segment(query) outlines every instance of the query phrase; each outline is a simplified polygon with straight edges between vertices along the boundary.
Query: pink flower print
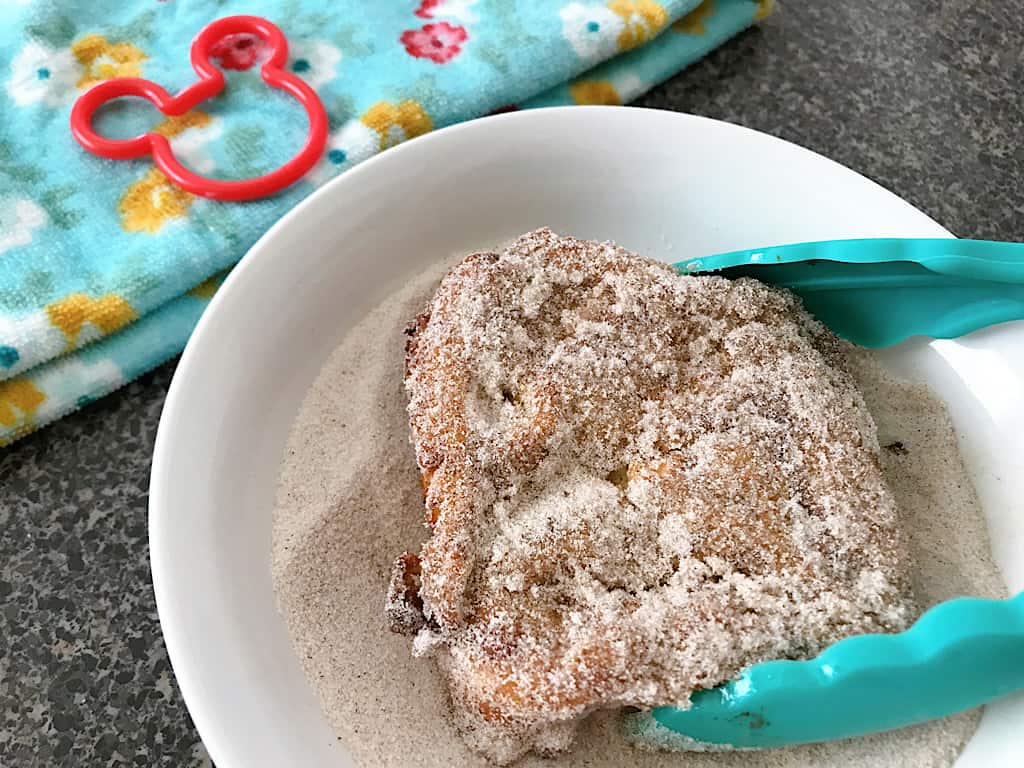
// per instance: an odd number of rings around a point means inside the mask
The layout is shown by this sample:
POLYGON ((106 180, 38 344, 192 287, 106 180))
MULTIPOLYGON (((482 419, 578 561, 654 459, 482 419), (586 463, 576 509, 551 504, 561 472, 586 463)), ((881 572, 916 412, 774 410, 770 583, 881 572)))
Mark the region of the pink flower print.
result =
POLYGON ((462 44, 469 38, 465 28, 445 22, 429 23, 418 30, 407 30, 401 35, 400 40, 410 55, 419 58, 428 58, 439 64, 446 63, 460 53, 462 44))
POLYGON ((421 18, 428 19, 434 19, 440 17, 447 17, 465 23, 472 23, 478 20, 477 16, 470 8, 477 3, 477 0, 422 0, 421 4, 414 13, 421 18))
POLYGON ((267 57, 266 44, 262 39, 255 35, 247 33, 239 33, 226 36, 215 43, 210 50, 210 58, 219 60, 222 67, 227 70, 246 70, 267 57))
POLYGON ((416 16, 427 19, 433 18, 433 14, 437 6, 442 4, 444 0, 423 0, 419 7, 415 12, 416 16))

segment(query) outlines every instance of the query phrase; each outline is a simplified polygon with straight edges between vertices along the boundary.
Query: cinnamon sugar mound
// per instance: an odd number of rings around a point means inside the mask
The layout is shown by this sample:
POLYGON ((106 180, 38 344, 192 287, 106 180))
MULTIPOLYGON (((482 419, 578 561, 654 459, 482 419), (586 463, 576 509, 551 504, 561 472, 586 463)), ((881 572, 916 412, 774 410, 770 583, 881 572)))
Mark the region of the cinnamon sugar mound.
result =
POLYGON ((446 276, 425 313, 411 326, 405 367, 409 418, 431 533, 419 556, 405 554, 395 565, 386 612, 395 630, 416 633, 414 653, 434 652, 447 679, 459 728, 474 748, 502 765, 531 750, 547 754, 568 748, 581 717, 597 709, 684 704, 694 690, 723 683, 749 664, 773 658, 808 657, 850 633, 902 631, 914 615, 895 503, 882 477, 874 422, 842 362, 845 345, 802 310, 794 296, 753 281, 689 276, 614 246, 566 238, 542 230, 523 236, 503 252, 472 254, 446 276))

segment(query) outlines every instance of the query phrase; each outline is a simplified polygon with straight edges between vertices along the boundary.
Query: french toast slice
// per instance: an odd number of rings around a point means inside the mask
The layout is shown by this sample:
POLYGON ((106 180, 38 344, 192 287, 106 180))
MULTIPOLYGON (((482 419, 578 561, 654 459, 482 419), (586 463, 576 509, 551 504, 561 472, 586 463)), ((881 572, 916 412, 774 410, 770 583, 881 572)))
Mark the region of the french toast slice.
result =
POLYGON ((580 719, 596 709, 684 704, 694 690, 721 684, 750 664, 774 658, 808 657, 851 633, 901 631, 913 617, 907 562, 894 502, 881 473, 874 422, 844 365, 843 343, 803 310, 795 296, 753 281, 686 275, 618 247, 538 231, 523 236, 501 252, 472 254, 445 276, 427 310, 409 326, 405 375, 411 436, 423 482, 429 537, 419 554, 405 553, 396 563, 385 609, 393 630, 416 634, 414 652, 435 655, 448 683, 456 720, 471 745, 497 763, 508 763, 527 751, 554 753, 569 747, 580 719))

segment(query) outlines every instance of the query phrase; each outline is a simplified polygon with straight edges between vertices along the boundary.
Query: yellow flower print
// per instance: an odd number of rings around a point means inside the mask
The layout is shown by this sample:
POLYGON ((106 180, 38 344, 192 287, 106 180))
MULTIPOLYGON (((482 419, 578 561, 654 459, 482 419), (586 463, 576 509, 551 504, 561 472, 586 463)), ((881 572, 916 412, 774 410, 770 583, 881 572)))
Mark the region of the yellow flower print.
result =
POLYGON ((668 19, 668 14, 665 8, 652 0, 612 0, 608 4, 608 8, 621 17, 624 24, 623 29, 618 38, 619 48, 624 51, 640 46, 657 35, 666 26, 668 19))
POLYGON ((581 80, 569 85, 568 90, 575 103, 582 105, 621 105, 622 101, 615 87, 607 81, 581 80))
POLYGON ((707 32, 705 22, 714 14, 715 8, 714 0, 705 0, 699 5, 672 25, 672 30, 677 33, 693 35, 702 35, 707 32))
POLYGON ((212 122, 212 117, 206 113, 199 110, 192 110, 182 115, 168 117, 154 128, 153 132, 164 136, 169 139, 178 135, 189 128, 206 126, 212 122))
POLYGON ((133 232, 143 231, 153 233, 158 232, 168 220, 185 216, 194 199, 193 195, 171 184, 164 174, 156 168, 151 168, 144 177, 129 187, 125 192, 118 205, 123 227, 126 231, 133 232))
POLYGON ((129 42, 110 43, 105 37, 98 35, 88 35, 72 44, 71 52, 85 70, 76 85, 80 89, 85 89, 96 83, 116 77, 137 77, 142 75, 141 61, 147 58, 146 54, 129 42))
POLYGON ((197 298, 207 300, 212 298, 226 277, 227 272, 222 272, 214 275, 197 285, 187 292, 187 295, 197 298))
POLYGON ((756 22, 760 21, 767 17, 772 11, 774 7, 774 0, 755 0, 757 7, 753 19, 756 22))
POLYGON ((0 438, 0 448, 31 429, 31 424, 33 416, 40 406, 45 401, 46 397, 27 377, 18 377, 0 383, 0 426, 9 429, 14 428, 14 433, 6 438, 0 438))
POLYGON ((83 293, 74 293, 46 306, 45 310, 52 324, 63 332, 67 339, 68 349, 74 349, 78 344, 83 327, 88 323, 100 330, 103 335, 107 335, 119 329, 136 318, 137 314, 128 302, 122 297, 112 293, 94 299, 83 293))
POLYGON ((384 150, 401 142, 429 132, 433 127, 431 118, 418 102, 411 100, 404 100, 396 105, 386 101, 377 102, 365 112, 360 119, 363 124, 377 132, 380 138, 380 150, 384 150))
MULTIPOLYGON (((186 215, 194 199, 193 195, 172 185, 162 172, 154 168, 127 189, 119 202, 119 209, 124 230, 134 232, 141 231, 156 233, 170 219, 182 217, 186 215)), ((191 128, 202 128, 212 123, 213 119, 210 115, 199 110, 192 110, 182 115, 169 117, 154 127, 153 132, 172 139, 191 128)))

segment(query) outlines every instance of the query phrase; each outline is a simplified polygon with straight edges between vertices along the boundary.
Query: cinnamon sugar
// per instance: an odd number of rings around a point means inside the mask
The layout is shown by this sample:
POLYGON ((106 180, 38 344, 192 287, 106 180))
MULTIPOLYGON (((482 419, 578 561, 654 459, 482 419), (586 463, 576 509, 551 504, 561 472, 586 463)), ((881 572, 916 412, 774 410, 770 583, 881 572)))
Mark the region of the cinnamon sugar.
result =
POLYGON ((759 660, 813 655, 847 634, 904 629, 914 612, 894 502, 881 474, 874 424, 850 376, 838 366, 842 344, 802 309, 791 295, 750 280, 687 276, 607 243, 583 241, 541 230, 523 236, 499 253, 475 253, 447 274, 410 340, 406 381, 413 441, 424 478, 432 535, 422 551, 421 596, 426 620, 414 648, 434 650, 449 682, 460 726, 476 749, 501 764, 531 749, 547 753, 569 747, 577 720, 597 709, 686 703, 691 691, 720 684, 759 660))
MULTIPOLYGON (((445 713, 445 692, 432 663, 410 658, 408 640, 387 633, 380 608, 393 555, 422 538, 420 484, 409 447, 402 389, 402 326, 426 301, 442 272, 434 269, 385 302, 349 335, 311 390, 295 425, 283 467, 274 538, 275 585, 299 655, 332 723, 363 765, 478 766, 485 762, 466 751, 445 713)), ((882 451, 883 470, 899 501, 901 519, 917 564, 912 576, 923 606, 959 593, 1002 595, 1002 589, 988 555, 984 524, 960 461, 943 408, 927 391, 892 382, 871 361, 858 358, 852 369, 879 421, 883 444, 902 443, 901 452, 882 451)), ((559 758, 557 764, 587 766, 749 765, 753 766, 874 765, 949 766, 977 722, 973 713, 895 733, 840 743, 741 755, 661 755, 637 753, 621 743, 610 714, 588 719, 572 754, 559 758)), ((613 584, 622 576, 615 567, 602 578, 613 584)), ((615 466, 609 474, 611 488, 623 479, 615 466)), ((528 757, 522 765, 551 765, 528 757)), ((625 568, 625 578, 648 579, 625 568)))

